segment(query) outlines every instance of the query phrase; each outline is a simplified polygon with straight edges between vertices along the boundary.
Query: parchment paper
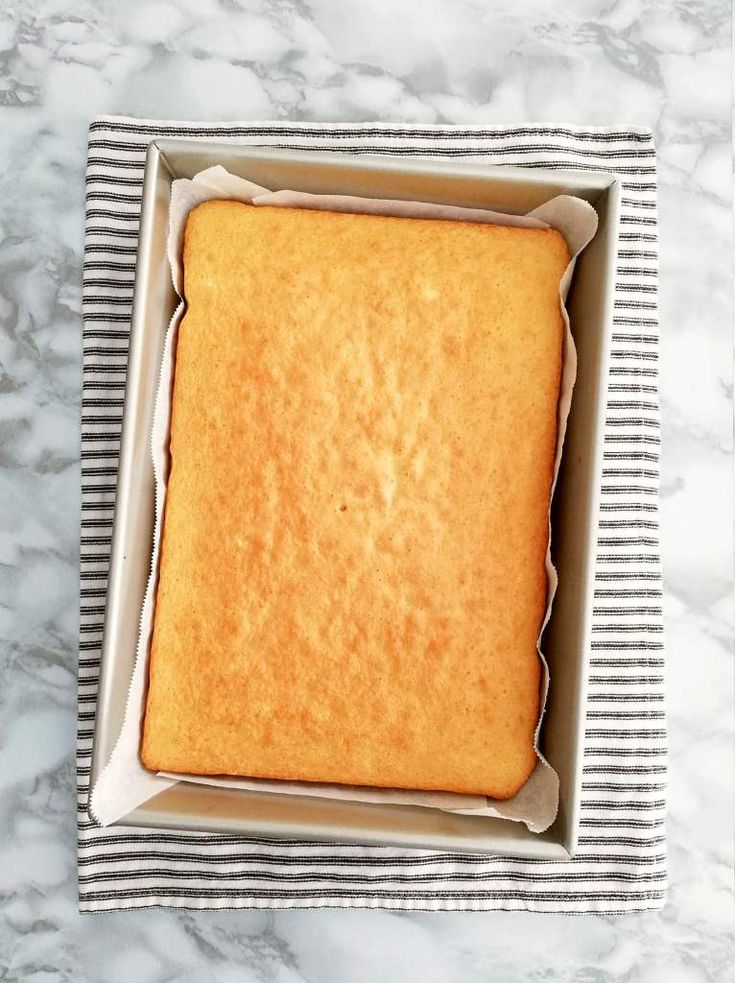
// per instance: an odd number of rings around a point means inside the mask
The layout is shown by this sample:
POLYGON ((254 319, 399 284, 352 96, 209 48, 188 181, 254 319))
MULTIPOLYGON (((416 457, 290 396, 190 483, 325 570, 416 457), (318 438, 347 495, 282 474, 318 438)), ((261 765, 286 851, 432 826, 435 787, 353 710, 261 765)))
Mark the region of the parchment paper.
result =
MULTIPOLYGON (((449 219, 525 227, 556 228, 564 235, 572 258, 560 282, 560 300, 565 324, 554 477, 556 483, 576 371, 576 353, 565 305, 576 257, 595 235, 598 214, 586 201, 570 196, 558 196, 523 216, 430 203, 309 194, 290 191, 271 192, 215 166, 199 173, 195 178, 174 180, 171 195, 168 253, 174 286, 181 300, 167 331, 157 393, 151 442, 155 481, 155 523, 150 576, 142 609, 137 653, 122 729, 110 759, 93 788, 90 800, 91 812, 103 826, 112 823, 179 780, 214 786, 372 802, 430 807, 453 812, 497 817, 524 822, 531 832, 541 832, 553 823, 558 807, 558 776, 537 749, 549 681, 549 668, 539 646, 542 669, 541 712, 536 730, 537 765, 529 779, 515 797, 502 801, 462 794, 230 777, 197 776, 147 771, 140 761, 139 750, 145 703, 148 658, 158 571, 158 560, 169 465, 169 429, 176 335, 185 307, 183 299, 183 239, 187 216, 196 205, 210 199, 233 199, 260 205, 307 208, 435 219, 449 219)), ((546 557, 547 605, 542 631, 549 619, 558 577, 551 561, 550 539, 546 557)))

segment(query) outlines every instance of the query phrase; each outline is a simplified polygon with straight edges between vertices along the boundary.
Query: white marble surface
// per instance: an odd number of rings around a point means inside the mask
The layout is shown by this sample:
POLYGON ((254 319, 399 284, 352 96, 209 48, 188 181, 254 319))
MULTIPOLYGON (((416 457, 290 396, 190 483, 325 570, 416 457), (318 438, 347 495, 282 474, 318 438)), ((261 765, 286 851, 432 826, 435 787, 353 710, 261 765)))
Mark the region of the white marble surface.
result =
POLYGON ((733 958, 732 519, 730 26, 726 0, 499 0, 127 0, 7 0, 0 15, 0 698, 0 979, 30 981, 277 981, 281 983, 404 981, 624 980, 669 983, 730 979, 733 958), (535 121, 650 124, 656 132, 660 164, 663 461, 662 548, 665 567, 670 745, 670 901, 662 913, 623 919, 510 914, 403 914, 359 911, 174 913, 160 910, 82 917, 76 913, 74 768, 79 480, 80 300, 86 124, 99 111, 198 119, 285 119, 500 123, 535 121))

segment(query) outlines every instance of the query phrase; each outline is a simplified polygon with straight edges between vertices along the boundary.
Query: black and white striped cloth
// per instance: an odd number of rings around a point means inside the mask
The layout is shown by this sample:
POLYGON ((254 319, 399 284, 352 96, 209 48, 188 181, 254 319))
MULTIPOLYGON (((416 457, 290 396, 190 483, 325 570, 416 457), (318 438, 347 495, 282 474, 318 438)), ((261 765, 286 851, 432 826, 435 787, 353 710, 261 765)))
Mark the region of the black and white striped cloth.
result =
POLYGON ((89 133, 83 321, 84 363, 82 434, 81 609, 78 754, 79 884, 81 910, 92 911, 159 905, 196 908, 353 906, 401 909, 520 909, 571 913, 635 911, 663 906, 666 886, 665 823, 666 746, 658 510, 659 464, 656 167, 652 136, 640 128, 597 129, 547 125, 510 127, 435 127, 269 123, 208 125, 105 118, 93 122, 89 133), (490 164, 615 171, 624 186, 609 385, 602 502, 600 515, 580 849, 577 859, 562 863, 239 836, 98 827, 88 812, 90 761, 127 356, 144 160, 148 141, 160 136, 214 139, 244 144, 414 156, 482 156, 490 164))

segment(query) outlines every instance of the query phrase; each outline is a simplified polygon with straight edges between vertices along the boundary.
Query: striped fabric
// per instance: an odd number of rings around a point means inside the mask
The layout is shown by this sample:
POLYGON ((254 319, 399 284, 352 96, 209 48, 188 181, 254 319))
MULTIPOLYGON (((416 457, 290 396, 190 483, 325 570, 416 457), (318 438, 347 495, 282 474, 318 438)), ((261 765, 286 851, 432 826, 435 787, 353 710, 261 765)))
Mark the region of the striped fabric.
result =
POLYGON ((158 905, 198 908, 355 906, 401 909, 520 909, 571 913, 638 911, 662 906, 666 889, 665 820, 666 748, 660 564, 657 517, 659 469, 656 170, 651 133, 628 128, 606 130, 543 126, 484 128, 303 125, 275 123, 205 125, 104 118, 92 123, 89 138, 84 286, 84 363, 82 440, 81 605, 78 756, 79 872, 80 906, 83 912, 158 905), (88 784, 121 422, 144 158, 148 141, 164 136, 214 139, 244 144, 414 156, 482 156, 490 164, 615 171, 624 183, 598 549, 580 851, 575 861, 560 863, 239 836, 98 827, 87 810, 88 784))

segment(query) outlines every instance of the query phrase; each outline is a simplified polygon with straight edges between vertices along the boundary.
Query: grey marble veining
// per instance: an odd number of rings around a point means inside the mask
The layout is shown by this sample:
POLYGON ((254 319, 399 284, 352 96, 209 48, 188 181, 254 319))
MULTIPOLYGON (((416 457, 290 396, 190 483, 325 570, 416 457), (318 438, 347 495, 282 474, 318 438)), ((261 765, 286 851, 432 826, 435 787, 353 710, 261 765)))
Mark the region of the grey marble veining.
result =
POLYGON ((373 981, 622 980, 670 983, 728 979, 733 959, 732 547, 731 192, 729 5, 723 0, 574 0, 560 5, 533 0, 243 0, 27 0, 9 1, 0 12, 0 791, 0 979, 147 982, 181 980, 367 983, 373 981), (670 751, 670 900, 663 912, 632 918, 573 918, 503 913, 431 915, 352 911, 179 913, 161 910, 81 917, 76 909, 74 766, 79 494, 80 319, 86 125, 99 112, 196 119, 274 119, 408 122, 648 124, 654 128, 659 155, 661 246, 662 551, 666 585, 670 751))

